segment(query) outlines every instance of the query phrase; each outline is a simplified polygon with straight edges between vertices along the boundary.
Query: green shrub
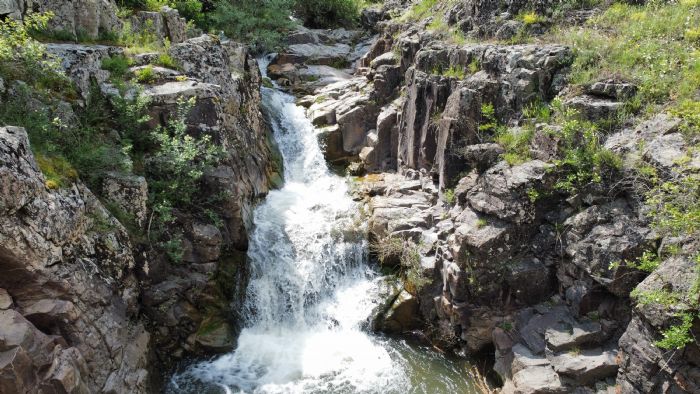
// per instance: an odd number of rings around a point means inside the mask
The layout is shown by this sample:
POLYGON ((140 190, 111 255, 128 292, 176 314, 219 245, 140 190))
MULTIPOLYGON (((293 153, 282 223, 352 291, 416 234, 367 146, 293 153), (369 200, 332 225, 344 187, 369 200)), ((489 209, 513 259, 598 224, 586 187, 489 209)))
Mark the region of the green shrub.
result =
POLYGON ((228 36, 251 44, 254 50, 261 52, 274 49, 279 46, 286 31, 295 26, 290 19, 290 11, 294 5, 294 0, 217 0, 215 9, 210 15, 212 27, 225 32, 228 36))
POLYGON ((123 80, 127 74, 133 62, 132 60, 122 55, 116 55, 114 56, 108 57, 102 60, 101 68, 110 72, 112 80, 123 80))
POLYGON ((454 190, 455 189, 446 189, 443 194, 443 199, 447 204, 452 205, 454 204, 456 200, 456 196, 454 190))
POLYGON ((135 75, 138 82, 142 84, 151 84, 157 81, 157 76, 152 66, 148 65, 136 71, 135 70, 135 75))
POLYGON ((354 23, 359 16, 359 3, 355 0, 296 0, 295 9, 299 17, 303 20, 305 25, 317 28, 329 28, 341 26, 348 26, 354 23))
POLYGON ((694 317, 691 313, 686 313, 681 316, 682 322, 681 324, 673 326, 662 332, 663 339, 662 339, 654 343, 660 348, 670 350, 676 350, 683 349, 686 345, 694 342, 695 340, 690 331, 693 324, 694 317))

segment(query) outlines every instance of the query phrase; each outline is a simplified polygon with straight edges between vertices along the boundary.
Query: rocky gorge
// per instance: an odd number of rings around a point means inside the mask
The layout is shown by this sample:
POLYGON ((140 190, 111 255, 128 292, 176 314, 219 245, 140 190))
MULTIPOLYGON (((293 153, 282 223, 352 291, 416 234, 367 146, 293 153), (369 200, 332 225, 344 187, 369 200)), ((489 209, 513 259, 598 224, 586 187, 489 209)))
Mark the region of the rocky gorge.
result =
MULTIPOLYGON (((99 176, 63 167, 24 118, 2 115, 0 146, 0 393, 92 393, 189 392, 173 388, 172 373, 191 367, 191 361, 220 354, 238 368, 245 351, 267 355, 257 342, 250 345, 249 298, 278 293, 286 298, 277 314, 318 321, 355 336, 358 329, 328 312, 298 313, 293 305, 303 309, 325 296, 283 278, 299 263, 279 257, 302 250, 300 242, 327 242, 308 261, 332 265, 318 281, 332 291, 345 286, 334 273, 359 254, 368 256, 378 290, 360 326, 382 338, 406 338, 420 346, 477 360, 492 379, 463 375, 478 384, 452 391, 518 393, 700 393, 700 355, 697 342, 699 289, 697 221, 698 186, 697 115, 698 82, 670 95, 689 97, 689 110, 658 99, 647 107, 648 81, 612 72, 577 81, 586 51, 566 40, 558 25, 609 27, 602 18, 617 5, 598 3, 582 7, 541 0, 505 2, 388 0, 361 10, 359 25, 329 30, 297 26, 285 35, 284 45, 261 60, 245 45, 216 34, 199 34, 171 7, 119 16, 115 1, 0 1, 0 16, 26 23, 31 13, 53 13, 43 30, 44 55, 71 87, 71 93, 38 94, 49 86, 10 72, 0 74, 0 106, 17 103, 46 118, 61 132, 82 128, 98 93, 118 122, 102 132, 101 140, 117 141, 115 151, 128 150, 129 166, 99 166, 99 176), (261 243, 257 231, 271 231, 255 219, 284 205, 285 186, 317 188, 308 213, 326 212, 336 223, 296 222, 297 230, 326 229, 310 235, 290 229, 261 243), (118 29, 151 34, 159 50, 134 52, 103 38, 118 29), (319 147, 279 146, 281 133, 302 140, 285 122, 292 119, 296 129, 308 127, 319 147), (296 101, 277 115, 264 105, 282 90, 296 101), (274 277, 260 277, 260 262, 278 262, 280 273, 263 264, 274 277), (326 164, 346 178, 341 182, 326 174, 326 164), (126 71, 108 65, 116 59, 126 59, 126 71), (323 252, 342 246, 342 257, 323 252), (156 133, 159 146, 142 136, 156 133), (283 251, 270 258, 264 250, 283 251), (162 163, 185 163, 174 169, 162 163), (287 252, 285 236, 295 252, 287 252)), ((352 392, 419 392, 417 386, 365 387, 348 377, 352 392)), ((264 384, 228 379, 228 370, 214 380, 243 391, 266 390, 264 384)), ((278 357, 309 337, 270 338, 284 345, 270 353, 278 357)), ((276 326, 275 313, 257 307, 255 324, 276 326)), ((699 14, 696 2, 677 6, 690 16, 699 14)), ((697 43, 685 33, 681 40, 697 52, 697 43)), ((698 57, 676 61, 697 67, 698 57)), ((683 32, 700 28, 692 19, 683 32)), ((357 349, 377 351, 360 341, 357 349)))

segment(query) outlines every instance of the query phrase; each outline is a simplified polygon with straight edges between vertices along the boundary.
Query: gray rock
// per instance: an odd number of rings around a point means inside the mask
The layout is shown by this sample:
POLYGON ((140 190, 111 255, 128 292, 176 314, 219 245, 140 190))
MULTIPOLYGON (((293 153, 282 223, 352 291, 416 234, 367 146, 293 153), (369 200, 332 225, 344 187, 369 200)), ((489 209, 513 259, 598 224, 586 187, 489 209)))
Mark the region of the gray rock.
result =
POLYGON ((588 321, 589 322, 575 322, 572 324, 558 324, 552 327, 547 328, 545 332, 545 339, 547 344, 547 348, 553 351, 558 352, 563 351, 593 343, 599 343, 603 338, 601 323, 588 321))
POLYGON ((601 285, 614 294, 624 297, 645 277, 644 273, 628 267, 624 264, 616 265, 611 265, 612 262, 622 262, 626 260, 633 260, 654 245, 655 236, 642 220, 638 219, 635 214, 625 201, 618 200, 607 204, 592 206, 566 220, 563 225, 568 229, 564 235, 566 255, 570 258, 572 265, 564 264, 562 268, 576 276, 574 272, 578 269, 584 271, 594 281, 601 285))
POLYGON ((577 384, 586 385, 608 377, 615 376, 618 368, 616 361, 617 350, 603 350, 599 349, 594 349, 582 350, 578 352, 567 352, 554 355, 548 357, 556 372, 562 375, 572 378, 577 384))
POLYGON ((52 12, 55 16, 48 21, 48 29, 55 32, 65 32, 75 37, 79 35, 86 35, 90 38, 95 39, 99 37, 101 33, 112 33, 118 31, 121 27, 121 22, 117 16, 117 7, 114 0, 86 0, 76 1, 54 0, 16 0, 20 5, 19 9, 24 13, 30 8, 35 12, 43 13, 52 12))
POLYGON ((111 172, 104 176, 102 193, 105 199, 116 206, 119 209, 131 216, 136 224, 140 227, 144 227, 147 217, 148 186, 144 177, 140 176, 122 174, 111 172))
POLYGON ((0 310, 4 310, 8 309, 13 306, 13 302, 12 298, 5 289, 0 289, 0 310))
POLYGON ((483 213, 493 215, 501 219, 520 224, 532 221, 535 215, 534 203, 528 197, 527 191, 545 187, 551 182, 551 174, 547 171, 552 165, 536 160, 512 167, 505 162, 502 162, 488 170, 480 179, 477 187, 473 188, 467 196, 467 200, 472 208, 483 213))
POLYGON ((588 93, 597 96, 607 97, 608 98, 621 100, 628 99, 636 95, 637 87, 633 84, 620 81, 610 80, 605 81, 601 81, 594 83, 587 89, 588 93))
POLYGON ((599 98, 588 95, 584 95, 571 98, 564 103, 577 111, 586 119, 593 122, 611 120, 615 117, 617 113, 623 109, 624 103, 605 98, 599 98))
POLYGON ((83 98, 87 98, 93 81, 99 84, 103 84, 109 79, 110 73, 102 68, 102 64, 103 60, 109 57, 123 55, 123 48, 105 46, 99 45, 58 44, 46 44, 47 52, 57 57, 66 73, 73 81, 83 98))

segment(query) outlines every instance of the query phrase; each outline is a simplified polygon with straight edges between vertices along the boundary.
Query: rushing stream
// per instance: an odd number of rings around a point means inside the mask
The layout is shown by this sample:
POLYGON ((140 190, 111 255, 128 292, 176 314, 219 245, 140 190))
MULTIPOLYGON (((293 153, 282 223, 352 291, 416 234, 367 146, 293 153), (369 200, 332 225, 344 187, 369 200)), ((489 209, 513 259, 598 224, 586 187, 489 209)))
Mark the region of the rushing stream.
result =
POLYGON ((286 185, 281 189, 270 192, 265 201, 256 209, 248 254, 251 267, 251 276, 243 315, 246 320, 235 351, 212 360, 195 363, 172 377, 166 392, 173 393, 463 393, 475 392, 470 385, 465 361, 448 359, 438 353, 397 340, 373 335, 362 330, 362 325, 378 302, 377 294, 381 279, 367 265, 367 243, 359 228, 362 224, 356 205, 349 196, 346 180, 330 172, 318 144, 316 131, 301 108, 295 105, 293 97, 277 89, 262 88, 264 111, 273 128, 275 138, 284 159, 286 185))

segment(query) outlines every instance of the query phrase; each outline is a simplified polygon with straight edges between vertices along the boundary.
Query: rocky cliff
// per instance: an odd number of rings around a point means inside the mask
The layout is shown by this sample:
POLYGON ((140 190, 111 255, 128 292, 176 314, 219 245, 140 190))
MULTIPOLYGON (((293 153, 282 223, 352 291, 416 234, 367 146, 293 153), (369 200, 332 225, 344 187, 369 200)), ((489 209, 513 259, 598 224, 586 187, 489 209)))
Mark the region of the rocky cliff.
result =
POLYGON ((54 100, 21 80, 5 79, 2 84, 2 103, 28 99, 34 111, 61 119, 66 134, 84 127, 83 114, 98 111, 95 102, 106 102, 106 111, 117 111, 127 102, 127 119, 140 118, 135 124, 117 124, 100 138, 120 146, 125 139, 139 142, 137 132, 145 135, 140 161, 147 162, 158 154, 148 134, 168 129, 182 117, 184 132, 192 138, 207 137, 217 148, 216 164, 196 177, 194 195, 217 196, 215 207, 180 206, 172 210, 165 230, 156 230, 157 215, 149 169, 129 166, 85 177, 74 169, 68 169, 43 148, 35 157, 30 137, 43 144, 43 139, 11 124, 0 128, 0 218, 0 392, 136 393, 157 391, 163 373, 184 357, 228 351, 233 345, 237 319, 231 312, 245 289, 247 236, 255 204, 280 179, 281 169, 275 160, 268 129, 260 109, 260 75, 256 61, 244 45, 206 35, 186 40, 184 19, 166 6, 159 12, 140 12, 120 21, 113 1, 8 2, 0 3, 0 14, 20 19, 32 11, 54 13, 46 29, 96 38, 126 25, 138 32, 147 28, 156 40, 151 45, 162 52, 131 54, 121 46, 58 42, 45 44, 48 59, 56 59, 59 73, 67 76, 75 93, 54 100), (124 59, 131 69, 126 74, 137 76, 145 68, 157 76, 124 83, 120 71, 104 66, 114 59, 124 59), (169 60, 165 67, 149 64, 164 56, 169 60), (175 245, 174 255, 165 245, 175 245), (192 106, 182 104, 192 99, 192 106))

